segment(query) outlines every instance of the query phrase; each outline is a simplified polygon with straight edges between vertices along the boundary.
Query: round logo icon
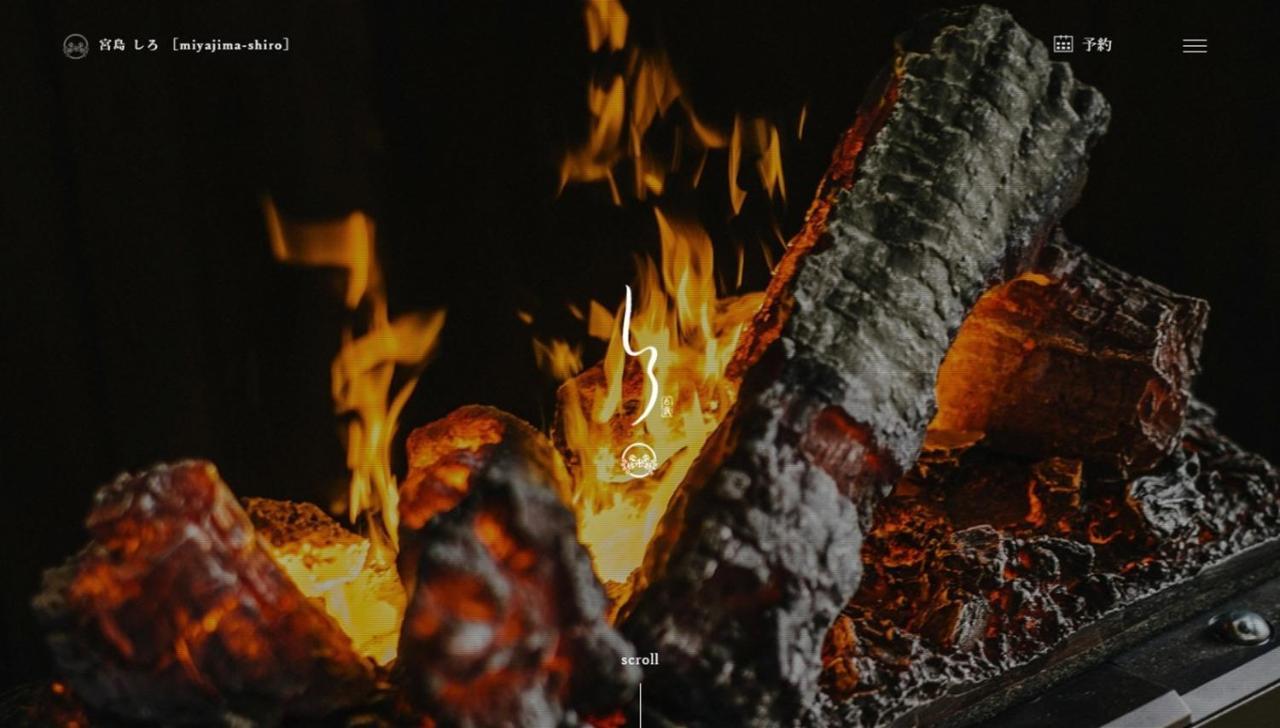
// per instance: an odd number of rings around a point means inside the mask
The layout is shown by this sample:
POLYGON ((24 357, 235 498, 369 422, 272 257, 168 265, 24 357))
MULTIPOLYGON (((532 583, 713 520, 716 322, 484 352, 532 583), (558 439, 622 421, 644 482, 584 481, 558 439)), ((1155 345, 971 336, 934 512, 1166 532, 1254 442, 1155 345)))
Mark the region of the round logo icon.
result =
POLYGON ((620 458, 620 464, 624 472, 633 478, 643 478, 652 475, 656 470, 659 463, 655 452, 648 444, 641 442, 636 442, 628 446, 623 451, 620 458))
POLYGON ((88 55, 89 49, 89 43, 86 37, 78 33, 74 33, 67 36, 64 40, 62 46, 62 50, 65 56, 70 59, 75 60, 83 59, 88 55))

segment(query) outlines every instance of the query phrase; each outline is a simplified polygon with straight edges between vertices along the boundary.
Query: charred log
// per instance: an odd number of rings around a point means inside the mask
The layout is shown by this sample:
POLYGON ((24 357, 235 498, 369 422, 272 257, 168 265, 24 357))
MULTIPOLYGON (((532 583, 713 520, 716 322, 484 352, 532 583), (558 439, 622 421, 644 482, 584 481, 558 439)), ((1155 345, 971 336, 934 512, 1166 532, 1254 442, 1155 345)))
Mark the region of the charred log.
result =
MULTIPOLYGON (((1248 549, 1280 538, 1280 477, 1268 463, 1245 452, 1213 429, 1211 411, 1192 401, 1176 450, 1151 473, 1118 483, 1082 474, 1079 460, 1026 461, 977 446, 961 453, 928 451, 878 507, 862 555, 867 570, 860 589, 829 632, 824 649, 823 706, 805 721, 817 725, 963 724, 973 719, 961 717, 1008 704, 1010 690, 1042 689, 1049 677, 1036 668, 1038 658, 1055 651, 1065 653, 1057 662, 1124 645, 1120 638, 1103 640, 1085 633, 1113 618, 1134 626, 1134 614, 1171 612, 1172 617, 1145 619, 1147 631, 1213 603, 1216 586, 1200 585, 1157 608, 1144 605, 1197 575, 1221 571, 1224 563, 1248 549), (1056 510, 1036 501, 1053 492, 1065 493, 1056 510)), ((1242 578, 1263 578, 1268 569, 1223 578, 1236 590, 1242 578)))
POLYGON ((509 470, 527 482, 542 484, 567 499, 569 479, 563 461, 544 436, 523 420, 493 407, 470 405, 459 408, 443 418, 413 430, 407 439, 408 473, 399 493, 400 541, 399 574, 405 584, 413 581, 418 564, 424 526, 433 518, 456 507, 469 494, 474 477, 491 467, 509 470))
POLYGON ((318 717, 361 701, 372 688, 372 665, 357 654, 337 624, 304 596, 257 541, 251 522, 210 463, 199 461, 157 466, 139 475, 123 475, 98 491, 86 524, 93 540, 63 566, 46 572, 43 587, 34 604, 60 672, 79 698, 95 709, 121 718, 173 724, 203 724, 240 719, 271 725, 283 716, 318 717))
POLYGON ((817 691, 822 637, 858 584, 860 534, 880 496, 914 461, 934 412, 934 381, 938 366, 965 314, 987 287, 1023 272, 1082 184, 1087 150, 1105 128, 1109 110, 1099 94, 1074 80, 1067 65, 1050 63, 1045 48, 1002 11, 985 7, 933 15, 898 42, 899 51, 842 142, 803 229, 781 263, 734 368, 743 378, 739 402, 705 448, 668 509, 640 572, 641 591, 624 613, 624 631, 642 651, 660 651, 663 666, 648 677, 664 712, 684 722, 772 725, 793 720, 817 691))
POLYGON ((419 563, 405 577, 410 599, 402 631, 397 673, 412 699, 441 724, 464 726, 554 726, 572 717, 611 710, 626 699, 639 677, 638 669, 622 663, 634 650, 604 619, 606 601, 585 550, 577 541, 575 520, 558 495, 566 485, 564 468, 549 442, 522 421, 491 408, 467 407, 410 435, 411 474, 400 504, 406 516, 403 541, 419 563))
POLYGON ((1150 470, 1177 446, 1209 306, 1202 300, 1178 295, 1092 258, 1060 237, 1042 255, 1030 272, 986 292, 966 319, 938 372, 938 413, 930 427, 930 438, 980 440, 994 448, 1033 457, 1056 455, 1081 459, 1104 472, 1125 476, 1150 470))

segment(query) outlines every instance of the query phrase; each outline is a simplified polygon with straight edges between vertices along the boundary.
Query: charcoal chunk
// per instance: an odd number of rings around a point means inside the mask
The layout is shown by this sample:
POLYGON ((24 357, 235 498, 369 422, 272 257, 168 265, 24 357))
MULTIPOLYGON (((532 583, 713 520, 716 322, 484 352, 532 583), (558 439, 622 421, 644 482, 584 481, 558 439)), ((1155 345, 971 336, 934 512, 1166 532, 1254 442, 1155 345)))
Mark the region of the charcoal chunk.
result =
POLYGON ((403 572, 409 601, 401 634, 396 677, 416 705, 443 725, 553 727, 578 716, 612 711, 629 699, 640 677, 639 668, 624 662, 635 650, 605 619, 606 600, 586 551, 578 541, 576 519, 560 500, 566 474, 549 442, 517 418, 492 408, 466 407, 410 435, 410 465, 418 469, 407 482, 402 511, 419 515, 401 531, 417 566, 403 572))

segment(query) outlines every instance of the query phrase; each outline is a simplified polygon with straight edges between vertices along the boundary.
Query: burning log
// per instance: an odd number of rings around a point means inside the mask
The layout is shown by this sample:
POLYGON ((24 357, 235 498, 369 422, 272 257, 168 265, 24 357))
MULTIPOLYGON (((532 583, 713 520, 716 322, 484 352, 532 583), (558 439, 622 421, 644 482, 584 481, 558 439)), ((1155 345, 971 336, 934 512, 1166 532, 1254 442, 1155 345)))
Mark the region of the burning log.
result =
POLYGON ((517 418, 488 407, 465 407, 437 422, 417 430, 409 438, 410 473, 401 494, 402 560, 414 559, 415 567, 404 570, 409 602, 402 631, 397 672, 413 701, 448 726, 555 726, 570 716, 611 710, 626 699, 640 676, 638 668, 622 663, 635 652, 604 619, 606 602, 586 551, 577 541, 575 519, 560 500, 568 478, 557 454, 545 438, 517 418))
POLYGON ((317 600, 350 637, 357 652, 384 666, 394 660, 405 596, 393 559, 382 555, 368 539, 346 530, 314 504, 258 498, 245 498, 245 509, 258 534, 260 542, 306 597, 317 600))
POLYGON ((993 448, 1034 457, 1059 456, 1080 458, 1106 472, 1124 476, 1149 471, 1177 446, 1208 311, 1207 302, 1177 294, 1093 259, 1058 236, 1030 272, 985 293, 967 317, 937 374, 938 413, 930 427, 930 438, 952 442, 981 440, 993 448))
POLYGON ((935 372, 964 316, 987 287, 1023 273, 1082 185, 1087 151, 1106 126, 1109 108, 1098 93, 1073 79, 1067 65, 1050 63, 1045 48, 1002 11, 983 7, 931 15, 918 29, 900 38, 896 58, 840 145, 805 226, 782 260, 734 368, 743 378, 738 403, 706 446, 669 506, 641 567, 639 592, 623 613, 624 631, 641 650, 660 652, 663 667, 648 675, 661 710, 676 721, 768 725, 791 722, 817 692, 822 637, 860 581, 860 536, 880 495, 913 464, 934 411, 935 372))
POLYGON ((200 460, 158 466, 138 475, 123 475, 99 490, 86 524, 93 540, 63 566, 46 572, 43 587, 33 603, 60 671, 77 695, 92 708, 127 719, 179 724, 245 720, 271 725, 283 716, 318 717, 361 701, 372 688, 372 665, 355 652, 339 626, 300 592, 255 537, 253 526, 212 465, 200 460))
POLYGON ((569 502, 579 519, 580 535, 615 605, 623 603, 660 517, 705 441, 720 423, 736 397, 736 382, 723 375, 744 329, 758 309, 762 293, 718 297, 711 239, 698 224, 654 210, 663 253, 657 266, 647 259, 639 261, 634 308, 619 311, 611 322, 604 308, 593 304, 590 329, 609 344, 602 360, 561 385, 550 437, 568 466, 574 486, 569 502), (654 368, 651 383, 643 359, 626 353, 630 343, 640 347, 652 346, 662 352, 662 366, 654 368), (654 462, 651 468, 628 467, 619 455, 638 442, 654 462), (663 393, 661 409, 651 396, 663 393))
POLYGON ((443 418, 413 430, 407 439, 408 473, 399 493, 400 543, 399 573, 402 581, 408 584, 414 580, 426 524, 434 517, 456 507, 470 491, 473 477, 490 466, 520 471, 525 482, 542 483, 566 497, 568 477, 563 462, 544 436, 523 420, 492 407, 472 405, 461 407, 443 418))

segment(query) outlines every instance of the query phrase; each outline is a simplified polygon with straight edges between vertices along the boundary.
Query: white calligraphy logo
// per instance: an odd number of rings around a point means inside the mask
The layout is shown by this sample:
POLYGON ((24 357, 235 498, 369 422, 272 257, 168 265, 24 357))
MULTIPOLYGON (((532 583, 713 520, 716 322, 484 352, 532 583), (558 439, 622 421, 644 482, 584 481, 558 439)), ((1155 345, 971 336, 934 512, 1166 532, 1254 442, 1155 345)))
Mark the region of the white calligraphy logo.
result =
POLYGON ((649 415, 656 403, 659 395, 658 391, 659 385, 654 369, 658 356, 656 347, 651 346, 636 350, 631 349, 630 335, 632 308, 632 293, 630 287, 626 286, 626 292, 622 334, 622 341, 624 350, 629 356, 638 357, 643 354, 648 354, 648 361, 646 365, 646 372, 650 385, 650 394, 648 402, 642 414, 631 424, 638 425, 649 415))

